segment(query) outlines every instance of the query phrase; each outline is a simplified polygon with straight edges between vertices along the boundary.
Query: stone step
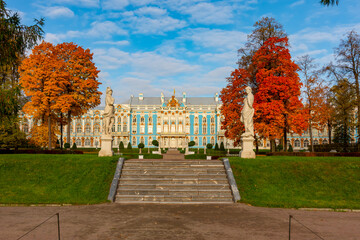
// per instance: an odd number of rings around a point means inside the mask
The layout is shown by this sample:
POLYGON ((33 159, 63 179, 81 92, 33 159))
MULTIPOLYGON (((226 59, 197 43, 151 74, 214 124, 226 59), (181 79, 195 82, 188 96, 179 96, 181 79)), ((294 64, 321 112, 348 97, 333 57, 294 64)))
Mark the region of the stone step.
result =
POLYGON ((192 174, 196 175, 201 174, 225 174, 225 169, 194 169, 190 168, 186 169, 180 168, 182 169, 124 169, 123 173, 124 175, 129 174, 150 175, 155 174, 153 175, 160 174, 192 174))
POLYGON ((225 173, 215 174, 202 173, 192 174, 182 174, 172 173, 152 174, 135 174, 125 171, 121 174, 122 176, 120 180, 124 179, 133 178, 144 178, 161 179, 163 178, 180 179, 192 178, 197 179, 227 179, 226 175, 225 173))
POLYGON ((117 195, 116 200, 116 202, 146 202, 173 203, 233 203, 232 199, 228 197, 212 197, 214 198, 199 196, 178 196, 162 195, 164 196, 158 195, 117 195))
POLYGON ((227 197, 231 198, 232 194, 230 189, 218 190, 210 189, 212 190, 206 190, 200 189, 202 190, 194 189, 138 189, 134 190, 126 189, 119 189, 117 192, 117 196, 122 195, 158 195, 165 196, 163 195, 180 196, 185 196, 187 197, 198 196, 214 198, 219 197, 227 197))
POLYGON ((227 178, 218 178, 220 179, 212 178, 180 178, 176 179, 172 178, 157 178, 159 179, 153 178, 121 178, 120 183, 121 184, 228 184, 228 182, 227 178))
POLYGON ((215 183, 209 184, 173 184, 147 184, 149 183, 143 184, 126 184, 120 183, 118 189, 135 189, 133 190, 140 189, 198 189, 202 190, 215 189, 215 190, 230 189, 228 184, 213 184, 215 183))
POLYGON ((127 161, 125 165, 127 168, 127 166, 132 167, 132 166, 136 167, 141 166, 141 167, 150 166, 154 166, 159 167, 163 166, 167 167, 174 166, 180 166, 178 167, 184 166, 203 167, 213 167, 211 166, 218 167, 223 167, 223 165, 221 162, 217 161, 213 161, 207 160, 209 161, 197 162, 193 162, 173 161, 160 162, 154 161, 147 161, 141 162, 127 161))
POLYGON ((185 159, 184 155, 163 155, 163 159, 168 160, 166 159, 179 160, 183 160, 185 159))
POLYGON ((134 163, 129 163, 124 166, 124 168, 165 168, 163 167, 170 168, 190 168, 188 167, 197 168, 223 168, 225 167, 221 164, 208 164, 204 163, 200 164, 190 164, 192 163, 182 164, 171 163, 163 164, 144 164, 138 163, 132 164, 134 163))

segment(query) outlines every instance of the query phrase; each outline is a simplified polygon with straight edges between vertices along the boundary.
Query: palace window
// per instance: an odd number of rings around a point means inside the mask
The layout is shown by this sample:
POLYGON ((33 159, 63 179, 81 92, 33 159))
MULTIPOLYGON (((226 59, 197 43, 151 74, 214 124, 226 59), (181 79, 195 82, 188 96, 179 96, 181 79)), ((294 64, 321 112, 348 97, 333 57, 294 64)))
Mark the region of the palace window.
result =
POLYGON ((174 133, 176 132, 176 127, 174 123, 172 123, 171 126, 171 132, 174 133))
POLYGON ((215 125, 211 125, 211 134, 215 134, 215 125))
POLYGON ((137 131, 136 130, 137 126, 135 125, 133 125, 132 128, 132 133, 135 134, 136 134, 137 131))
POLYGON ((143 134, 145 133, 145 125, 141 125, 140 128, 140 133, 143 134))
POLYGON ((85 141, 85 146, 90 146, 91 142, 90 143, 90 139, 87 138, 85 141))
POLYGON ((113 125, 112 128, 112 132, 115 132, 115 125, 113 125))
POLYGON ((194 134, 198 134, 199 130, 199 128, 196 124, 194 127, 194 134))
POLYGON ((153 131, 153 127, 154 126, 150 125, 148 127, 148 133, 150 133, 150 135, 153 131))
POLYGON ((300 140, 296 139, 294 143, 294 147, 300 147, 300 140))
POLYGON ((310 141, 306 140, 304 142, 304 148, 307 148, 309 146, 309 142, 310 141))
POLYGON ((91 128, 90 124, 86 124, 85 127, 85 132, 89 134, 91 132, 91 128))
POLYGON ((211 119, 211 124, 214 124, 215 122, 215 118, 213 116, 211 119))
POLYGON ((140 120, 141 123, 145 123, 145 118, 143 117, 141 117, 140 120))
POLYGON ((76 127, 76 131, 77 133, 81 133, 82 131, 82 129, 81 124, 77 124, 76 127))
POLYGON ((203 117, 202 120, 202 134, 206 134, 207 130, 207 124, 206 117, 203 117))
POLYGON ((132 122, 134 123, 132 124, 136 124, 137 120, 136 121, 136 116, 133 116, 132 122))
POLYGON ((206 144, 206 139, 207 138, 203 137, 202 144, 204 146, 206 146, 207 142, 206 144))
POLYGON ((144 144, 145 144, 145 141, 143 137, 141 137, 140 142, 144 144))
POLYGON ((325 138, 325 141, 324 139, 322 143, 324 144, 328 144, 328 142, 325 138))
POLYGON ((80 146, 81 146, 81 141, 78 137, 78 139, 76 139, 76 143, 77 147, 80 146))
POLYGON ((318 140, 314 140, 314 145, 318 145, 319 144, 318 140))
POLYGON ((127 117, 124 117, 123 122, 123 132, 127 132, 127 117))
POLYGON ((133 137, 132 141, 132 145, 134 146, 138 145, 136 143, 136 137, 133 137))
POLYGON ((183 127, 181 123, 178 127, 179 128, 179 132, 183 132, 183 127))
POLYGON ((148 124, 152 124, 153 122, 152 117, 149 117, 148 122, 148 124))
POLYGON ((196 136, 194 139, 195 145, 193 146, 197 146, 198 144, 198 138, 196 136))
POLYGON ((215 140, 213 136, 211 139, 211 143, 214 147, 215 143, 215 140))
POLYGON ((188 125, 186 125, 186 133, 189 134, 190 134, 190 126, 188 125))
POLYGON ((94 131, 95 133, 99 133, 100 131, 100 125, 99 124, 95 124, 94 127, 94 131))
POLYGON ((121 117, 118 117, 117 128, 117 132, 121 132, 121 117))
POLYGON ((157 132, 158 134, 161 133, 161 125, 159 123, 157 126, 157 132))

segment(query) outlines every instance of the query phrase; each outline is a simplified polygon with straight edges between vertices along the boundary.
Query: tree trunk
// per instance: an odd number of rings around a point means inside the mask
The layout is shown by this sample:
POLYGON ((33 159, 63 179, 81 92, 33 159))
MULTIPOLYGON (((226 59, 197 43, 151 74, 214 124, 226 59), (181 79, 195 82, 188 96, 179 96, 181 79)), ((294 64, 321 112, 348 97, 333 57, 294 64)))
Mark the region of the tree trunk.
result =
POLYGON ((60 113, 60 120, 61 118, 60 125, 60 134, 61 132, 60 140, 60 148, 62 151, 63 147, 63 123, 62 118, 63 120, 63 115, 64 114, 60 113))
POLYGON ((276 144, 275 139, 271 139, 270 142, 270 152, 275 152, 276 150, 276 144))
POLYGON ((313 142, 312 127, 312 122, 313 121, 309 120, 309 130, 310 134, 311 148, 311 152, 314 152, 313 142))
POLYGON ((49 139, 48 148, 50 151, 52 147, 51 144, 51 117, 49 113, 48 122, 48 141, 49 139))
POLYGON ((256 154, 260 153, 259 152, 259 147, 258 138, 255 134, 254 138, 255 137, 256 150, 256 154))
POLYGON ((284 136, 283 137, 284 140, 283 144, 283 148, 284 152, 287 152, 287 126, 288 128, 287 123, 287 117, 285 114, 285 125, 283 131, 284 136))
POLYGON ((328 124, 327 129, 328 127, 328 132, 329 144, 332 144, 331 137, 332 126, 331 125, 330 120, 328 120, 328 124))
POLYGON ((71 120, 71 111, 68 111, 67 118, 68 118, 67 121, 67 137, 66 142, 70 144, 70 136, 71 120))

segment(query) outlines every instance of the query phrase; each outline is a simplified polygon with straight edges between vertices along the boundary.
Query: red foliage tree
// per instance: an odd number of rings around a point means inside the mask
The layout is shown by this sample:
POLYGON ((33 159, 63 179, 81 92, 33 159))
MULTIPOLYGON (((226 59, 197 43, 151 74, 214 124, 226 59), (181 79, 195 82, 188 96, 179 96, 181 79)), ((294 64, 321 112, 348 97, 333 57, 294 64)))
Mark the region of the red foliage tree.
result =
POLYGON ((256 79, 258 86, 255 96, 254 106, 255 110, 254 121, 254 126, 259 134, 263 137, 271 139, 284 137, 284 149, 286 152, 287 134, 288 132, 301 134, 303 130, 307 128, 307 122, 308 116, 300 99, 301 90, 301 83, 297 71, 299 68, 291 59, 290 53, 288 49, 288 40, 286 36, 285 38, 269 38, 265 43, 255 54, 253 58, 253 63, 257 69, 256 79))

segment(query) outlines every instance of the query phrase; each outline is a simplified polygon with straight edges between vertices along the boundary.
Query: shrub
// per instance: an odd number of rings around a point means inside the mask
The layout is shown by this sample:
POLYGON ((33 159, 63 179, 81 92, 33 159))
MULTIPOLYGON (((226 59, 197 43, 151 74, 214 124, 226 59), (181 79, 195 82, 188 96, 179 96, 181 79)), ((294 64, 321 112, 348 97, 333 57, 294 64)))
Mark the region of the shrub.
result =
POLYGON ((70 143, 65 143, 64 146, 64 148, 69 149, 70 147, 70 143))
POLYGON ((213 145, 210 143, 209 142, 206 146, 207 149, 212 149, 213 145))
POLYGON ((153 140, 152 142, 152 146, 153 145, 157 147, 159 146, 159 142, 157 140, 153 140))
POLYGON ((220 150, 223 151, 225 151, 224 143, 222 141, 220 145, 220 150))
POLYGON ((75 142, 74 141, 72 148, 73 149, 77 149, 77 146, 75 142))
POLYGON ((195 145, 195 142, 194 141, 190 141, 188 144, 189 147, 191 147, 195 145))
POLYGON ((276 147, 276 151, 281 152, 279 151, 283 151, 283 146, 284 145, 280 144, 276 147))
POLYGON ((122 141, 120 141, 119 145, 119 149, 124 149, 124 145, 122 141))
POLYGON ((132 149, 132 146, 130 142, 129 142, 127 146, 127 149, 132 149))
POLYGON ((139 143, 138 146, 138 148, 142 149, 143 148, 146 146, 142 143, 139 143))
POLYGON ((215 145, 215 150, 219 150, 219 146, 217 142, 215 145))

